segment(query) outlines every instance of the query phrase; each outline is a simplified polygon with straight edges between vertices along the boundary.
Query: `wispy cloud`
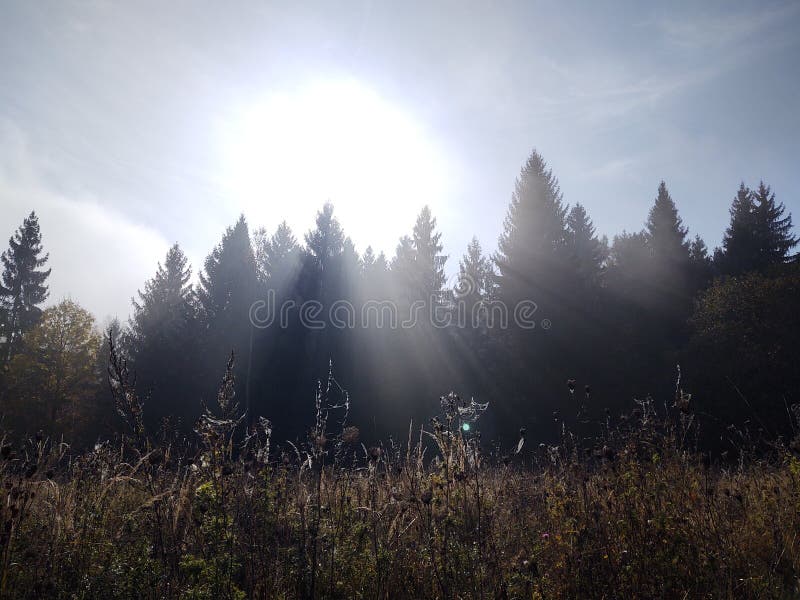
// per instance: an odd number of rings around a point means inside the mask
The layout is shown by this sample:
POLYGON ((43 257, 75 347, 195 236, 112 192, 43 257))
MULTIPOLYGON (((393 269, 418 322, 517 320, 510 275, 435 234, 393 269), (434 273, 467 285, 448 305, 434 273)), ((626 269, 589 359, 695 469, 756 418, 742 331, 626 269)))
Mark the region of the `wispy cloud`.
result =
POLYGON ((718 48, 734 45, 753 40, 766 31, 800 16, 800 3, 791 3, 783 6, 768 8, 759 7, 755 10, 732 13, 723 13, 711 15, 698 14, 689 19, 685 16, 680 19, 672 18, 661 19, 657 24, 667 42, 686 49, 718 48))
POLYGON ((48 183, 44 170, 34 157, 21 130, 9 122, 0 122, 0 203, 4 209, 0 212, 0 235, 10 236, 30 211, 34 209, 39 217, 45 250, 51 254, 48 264, 52 269, 50 280, 50 304, 70 296, 93 312, 101 321, 108 316, 117 316, 124 320, 129 314, 131 297, 154 272, 157 261, 162 259, 168 246, 167 241, 154 230, 130 221, 106 204, 102 204, 87 194, 68 197, 48 183))

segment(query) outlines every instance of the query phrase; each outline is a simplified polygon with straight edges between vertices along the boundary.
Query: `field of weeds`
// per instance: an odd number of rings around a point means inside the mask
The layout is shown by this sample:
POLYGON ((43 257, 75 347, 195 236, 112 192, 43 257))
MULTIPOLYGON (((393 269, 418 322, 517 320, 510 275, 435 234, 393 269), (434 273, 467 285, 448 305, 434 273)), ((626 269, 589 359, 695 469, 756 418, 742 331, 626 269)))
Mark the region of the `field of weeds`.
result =
POLYGON ((647 402, 626 419, 612 425, 610 416, 590 445, 564 430, 560 445, 540 447, 521 432, 519 444, 506 453, 482 450, 478 435, 464 427, 480 408, 451 394, 442 398, 442 415, 423 428, 411 428, 407 443, 368 447, 360 443, 358 430, 346 422, 349 399, 331 401, 331 390, 321 387, 317 395, 317 417, 305 444, 270 447, 271 429, 266 419, 246 430, 233 398, 230 368, 219 392, 218 405, 198 422, 196 441, 153 442, 141 427, 141 405, 128 383, 123 363, 111 371, 120 413, 129 423, 132 434, 79 455, 41 436, 16 445, 3 440, 0 461, 3 500, 0 515, 0 597, 7 598, 655 598, 791 598, 800 596, 800 461, 792 448, 777 444, 755 456, 743 448, 736 460, 713 461, 687 447, 694 424, 687 398, 679 391, 675 408, 659 418, 647 402))

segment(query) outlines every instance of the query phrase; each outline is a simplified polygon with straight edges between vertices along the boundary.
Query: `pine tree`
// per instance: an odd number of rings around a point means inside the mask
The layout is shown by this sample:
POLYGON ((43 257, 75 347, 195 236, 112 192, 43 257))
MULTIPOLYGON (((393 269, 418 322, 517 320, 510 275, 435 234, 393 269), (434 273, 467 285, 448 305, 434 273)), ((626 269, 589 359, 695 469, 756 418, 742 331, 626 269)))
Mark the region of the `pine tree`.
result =
POLYGON ((432 215, 429 207, 425 206, 420 213, 414 226, 412 239, 413 243, 415 270, 414 279, 416 283, 418 293, 425 299, 438 297, 442 290, 446 279, 444 271, 447 256, 441 254, 443 247, 441 240, 441 233, 436 231, 436 220, 432 215))
POLYGON ((316 221, 316 228, 306 234, 305 238, 308 249, 318 266, 324 270, 331 260, 342 253, 344 246, 345 238, 344 233, 338 221, 333 215, 334 206, 328 201, 317 214, 316 221))
POLYGON ((730 223, 723 238, 722 249, 715 253, 715 261, 721 272, 731 275, 737 275, 753 271, 762 271, 773 265, 785 263, 791 260, 790 250, 797 245, 798 241, 792 234, 791 213, 784 217, 785 205, 776 202, 774 193, 762 181, 755 193, 741 183, 730 209, 730 223))
POLYGON ((518 177, 504 224, 504 230, 499 240, 499 248, 495 259, 499 272, 498 281, 500 294, 508 302, 512 303, 524 297, 533 298, 540 302, 547 296, 551 296, 566 273, 567 256, 566 249, 566 220, 567 208, 564 204, 558 181, 539 153, 534 150, 518 177))
POLYGON ((205 261, 204 270, 199 276, 200 283, 197 292, 205 321, 209 325, 220 319, 226 319, 226 324, 246 318, 256 290, 257 273, 254 254, 250 241, 246 220, 242 215, 235 225, 227 229, 220 243, 214 248, 205 261))
POLYGON ((470 309, 479 301, 490 299, 494 296, 494 270, 490 259, 483 254, 481 245, 477 237, 473 236, 472 241, 467 245, 467 250, 459 264, 459 283, 454 295, 465 302, 470 309))
POLYGON ((236 354, 237 374, 237 393, 244 397, 243 408, 250 415, 250 387, 252 368, 252 352, 255 335, 250 319, 250 311, 257 296, 258 286, 257 268, 246 220, 242 214, 233 227, 227 229, 222 239, 205 260, 204 271, 200 273, 197 294, 199 301, 200 322, 203 326, 199 333, 203 349, 198 365, 204 370, 198 374, 198 379, 205 379, 204 385, 206 389, 213 389, 219 366, 232 351, 236 354))
POLYGON ((754 192, 753 197, 756 231, 756 240, 760 251, 755 264, 755 269, 764 269, 770 266, 785 263, 790 259, 790 252, 798 243, 798 239, 792 235, 792 224, 791 213, 784 217, 785 207, 783 203, 777 203, 772 189, 761 181, 758 189, 754 192))
POLYGON ((198 343, 202 342, 195 330, 197 306, 194 290, 190 283, 191 271, 187 259, 177 243, 168 250, 163 265, 159 262, 155 275, 145 283, 144 290, 138 292, 138 300, 133 300, 133 313, 130 319, 128 329, 124 336, 124 345, 136 370, 138 381, 150 395, 145 414, 150 426, 157 426, 161 418, 184 419, 184 426, 192 425, 198 406, 196 402, 194 376, 191 365, 198 343))
POLYGON ((594 226, 585 209, 581 204, 577 204, 570 210, 566 221, 567 229, 566 242, 567 248, 575 264, 579 278, 584 287, 597 284, 602 272, 604 263, 607 259, 608 253, 607 245, 597 238, 594 226))
POLYGON ((711 280, 713 276, 713 261, 709 255, 707 246, 702 238, 697 234, 690 245, 689 252, 691 268, 693 272, 694 286, 694 290, 698 290, 705 287, 711 280))
POLYGON ((416 298, 415 281, 414 277, 415 273, 416 255, 412 238, 406 235, 400 239, 390 266, 392 288, 392 296, 400 300, 408 302, 416 298))
POLYGON ((688 229, 684 227, 676 206, 667 189, 664 180, 659 186, 655 202, 649 213, 645 231, 647 242, 652 256, 658 263, 676 265, 685 265, 689 258, 689 243, 686 239, 688 229))
POLYGON ((348 236, 343 243, 342 252, 335 262, 338 273, 338 279, 336 289, 339 297, 335 299, 348 300, 354 300, 363 267, 360 256, 359 256, 351 239, 348 236))
POLYGON ((145 283, 144 291, 138 291, 139 301, 133 300, 133 315, 130 322, 131 351, 135 354, 147 347, 155 348, 169 340, 175 340, 185 332, 193 317, 194 305, 194 293, 190 283, 191 271, 186 257, 177 243, 168 250, 163 267, 159 262, 155 276, 145 283))
POLYGON ((261 227, 254 235, 254 253, 260 281, 273 289, 281 288, 288 280, 291 275, 296 275, 300 265, 301 250, 288 224, 283 220, 271 237, 267 237, 265 230, 261 227))
POLYGON ((36 213, 32 211, 9 241, 9 249, 0 256, 0 260, 4 267, 0 284, 0 340, 4 345, 2 352, 2 359, 7 362, 17 350, 24 334, 36 324, 42 313, 39 307, 48 297, 48 288, 45 283, 51 271, 41 269, 48 260, 49 254, 42 255, 42 241, 39 223, 36 213))
POLYGON ((386 258, 383 252, 376 256, 371 246, 368 246, 361 260, 364 285, 363 288, 363 296, 364 300, 387 299, 390 295, 387 289, 389 269, 386 258))
POLYGON ((371 246, 367 246, 367 247, 361 259, 362 266, 365 273, 370 271, 374 266, 376 261, 376 257, 373 250, 371 246))
POLYGON ((722 273, 733 275, 740 274, 754 269, 759 251, 756 235, 755 210, 752 191, 742 182, 729 210, 730 216, 730 223, 725 232, 722 242, 722 250, 715 253, 715 262, 722 273))

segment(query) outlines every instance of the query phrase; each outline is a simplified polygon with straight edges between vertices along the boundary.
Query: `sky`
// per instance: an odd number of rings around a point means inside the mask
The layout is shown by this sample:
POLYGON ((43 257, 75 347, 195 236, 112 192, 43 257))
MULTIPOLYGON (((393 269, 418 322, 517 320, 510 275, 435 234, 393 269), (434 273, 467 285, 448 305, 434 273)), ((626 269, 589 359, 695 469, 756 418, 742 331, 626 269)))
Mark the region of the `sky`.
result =
POLYGON ((360 252, 368 245, 392 255, 399 237, 410 233, 418 210, 428 203, 439 222, 451 274, 473 234, 493 253, 519 169, 535 147, 560 181, 566 204, 584 204, 601 235, 641 229, 660 181, 664 179, 692 236, 699 233, 711 248, 719 245, 740 180, 754 187, 762 178, 800 220, 800 2, 573 3, 542 1, 271 2, 0 0, 0 236, 10 236, 32 209, 38 213, 51 268, 50 303, 72 297, 101 320, 128 317, 131 299, 153 273, 172 243, 178 242, 189 256, 195 274, 224 231, 243 212, 251 226, 273 230, 285 218, 300 240, 327 199, 360 252))

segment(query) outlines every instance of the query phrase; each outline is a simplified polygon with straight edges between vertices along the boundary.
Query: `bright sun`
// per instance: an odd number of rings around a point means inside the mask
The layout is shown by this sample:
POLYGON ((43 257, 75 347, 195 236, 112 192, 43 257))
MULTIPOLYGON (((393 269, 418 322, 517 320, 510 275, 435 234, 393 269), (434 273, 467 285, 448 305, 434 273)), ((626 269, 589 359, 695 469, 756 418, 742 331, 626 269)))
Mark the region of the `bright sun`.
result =
POLYGON ((450 176, 445 154, 421 125, 410 115, 358 82, 344 80, 311 83, 290 92, 268 94, 241 112, 226 129, 223 141, 224 183, 238 204, 251 219, 270 228, 284 218, 301 234, 311 225, 315 213, 325 201, 331 200, 346 231, 358 244, 360 251, 368 244, 391 252, 400 235, 410 231, 415 216, 424 204, 439 208, 446 198, 450 176))

